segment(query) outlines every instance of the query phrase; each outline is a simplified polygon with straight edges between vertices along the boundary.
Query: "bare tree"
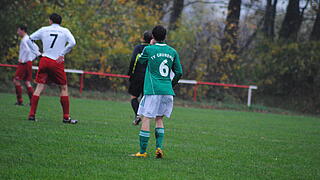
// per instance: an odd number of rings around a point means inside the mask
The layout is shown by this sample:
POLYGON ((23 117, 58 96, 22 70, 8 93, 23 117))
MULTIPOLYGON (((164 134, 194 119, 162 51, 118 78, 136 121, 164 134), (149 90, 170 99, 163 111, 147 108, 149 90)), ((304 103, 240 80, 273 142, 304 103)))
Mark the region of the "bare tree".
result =
POLYGON ((313 27, 310 37, 310 40, 315 41, 319 41, 320 39, 320 2, 318 1, 319 2, 315 2, 317 1, 313 2, 313 7, 316 11, 316 17, 313 27))
POLYGON ((169 26, 169 30, 173 30, 177 28, 177 23, 182 13, 184 6, 184 0, 173 0, 173 4, 172 11, 170 15, 169 26))
POLYGON ((299 30, 302 23, 304 11, 307 7, 309 2, 309 0, 306 1, 306 4, 300 13, 300 8, 299 3, 300 5, 300 0, 289 0, 289 2, 287 8, 285 17, 283 21, 282 26, 279 32, 279 38, 282 39, 286 39, 294 41, 297 40, 299 30))
POLYGON ((264 34, 267 38, 274 39, 275 33, 274 34, 274 29, 276 13, 277 0, 267 0, 267 3, 265 12, 264 21, 263 30, 264 34))
POLYGON ((224 53, 230 52, 231 53, 236 53, 237 51, 237 43, 238 35, 239 23, 241 7, 241 0, 230 0, 229 3, 228 8, 228 12, 226 21, 226 25, 224 31, 224 37, 221 41, 221 46, 224 53))

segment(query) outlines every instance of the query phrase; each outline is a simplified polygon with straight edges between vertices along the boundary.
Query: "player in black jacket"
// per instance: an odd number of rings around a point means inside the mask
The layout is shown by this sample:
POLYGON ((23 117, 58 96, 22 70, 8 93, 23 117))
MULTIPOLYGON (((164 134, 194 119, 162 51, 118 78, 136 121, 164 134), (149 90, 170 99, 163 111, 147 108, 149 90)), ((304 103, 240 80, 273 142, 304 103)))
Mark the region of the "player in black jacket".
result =
POLYGON ((131 96, 131 105, 135 114, 135 118, 133 122, 134 125, 138 125, 141 121, 141 119, 137 114, 137 113, 139 106, 139 102, 138 98, 143 95, 143 90, 145 73, 147 65, 145 64, 138 63, 138 59, 144 48, 149 45, 151 40, 152 40, 152 35, 149 31, 145 31, 143 35, 143 40, 144 42, 136 46, 135 47, 133 52, 132 55, 130 64, 128 74, 130 77, 129 82, 130 82, 128 91, 131 96))

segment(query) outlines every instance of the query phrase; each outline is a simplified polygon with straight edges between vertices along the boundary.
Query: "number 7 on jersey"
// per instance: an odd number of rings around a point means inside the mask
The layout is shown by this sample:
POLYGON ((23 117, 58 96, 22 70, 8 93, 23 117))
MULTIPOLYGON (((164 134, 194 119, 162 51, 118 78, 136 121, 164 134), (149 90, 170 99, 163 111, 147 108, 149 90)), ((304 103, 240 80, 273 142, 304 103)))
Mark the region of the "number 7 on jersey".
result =
POLYGON ((54 38, 50 47, 51 48, 53 48, 54 45, 58 36, 58 34, 50 34, 50 36, 54 36, 54 38))

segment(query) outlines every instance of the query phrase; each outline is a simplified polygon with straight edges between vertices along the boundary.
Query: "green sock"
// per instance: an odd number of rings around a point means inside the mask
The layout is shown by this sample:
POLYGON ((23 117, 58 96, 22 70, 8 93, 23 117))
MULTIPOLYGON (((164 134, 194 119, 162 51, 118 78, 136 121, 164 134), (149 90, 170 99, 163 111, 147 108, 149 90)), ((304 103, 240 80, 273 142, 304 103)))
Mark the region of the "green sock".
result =
POLYGON ((162 145, 164 137, 164 128, 155 128, 156 145, 156 148, 162 148, 162 145))
POLYGON ((139 136, 140 138, 140 152, 141 154, 145 153, 148 145, 148 141, 150 137, 150 131, 146 131, 140 130, 139 136))

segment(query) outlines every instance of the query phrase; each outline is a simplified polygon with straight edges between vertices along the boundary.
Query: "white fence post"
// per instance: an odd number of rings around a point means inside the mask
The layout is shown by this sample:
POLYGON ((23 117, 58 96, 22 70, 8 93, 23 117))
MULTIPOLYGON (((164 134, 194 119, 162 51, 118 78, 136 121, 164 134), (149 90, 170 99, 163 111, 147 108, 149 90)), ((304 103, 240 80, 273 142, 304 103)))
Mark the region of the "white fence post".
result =
POLYGON ((249 86, 248 91, 248 95, 247 106, 250 107, 251 105, 252 91, 254 89, 258 89, 258 87, 256 86, 249 86))

